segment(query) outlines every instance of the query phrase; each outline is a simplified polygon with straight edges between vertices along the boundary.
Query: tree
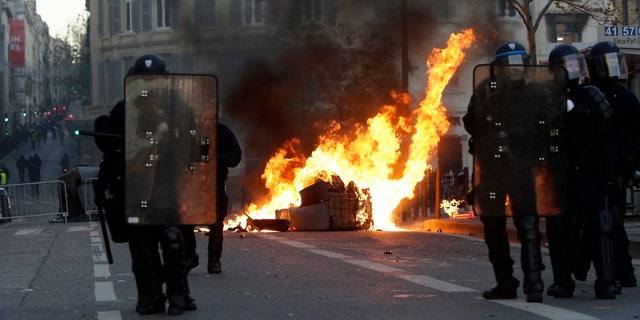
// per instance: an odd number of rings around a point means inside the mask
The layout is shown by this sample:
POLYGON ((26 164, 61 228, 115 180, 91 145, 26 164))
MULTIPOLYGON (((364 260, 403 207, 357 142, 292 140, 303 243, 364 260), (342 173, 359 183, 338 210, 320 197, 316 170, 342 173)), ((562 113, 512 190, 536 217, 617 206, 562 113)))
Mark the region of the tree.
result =
POLYGON ((616 8, 612 2, 607 0, 544 0, 544 4, 536 17, 532 16, 531 5, 534 0, 506 0, 509 6, 514 8, 524 23, 527 33, 528 48, 533 61, 537 61, 537 56, 536 51, 537 47, 535 37, 537 30, 542 19, 552 5, 566 13, 577 13, 585 15, 597 22, 602 24, 607 23, 619 23, 616 8))
POLYGON ((72 70, 63 81, 68 92, 68 96, 76 99, 80 99, 83 105, 89 104, 90 92, 91 88, 90 83, 90 67, 89 28, 89 17, 84 13, 78 15, 75 23, 67 25, 67 30, 62 40, 69 46, 72 64, 72 70))

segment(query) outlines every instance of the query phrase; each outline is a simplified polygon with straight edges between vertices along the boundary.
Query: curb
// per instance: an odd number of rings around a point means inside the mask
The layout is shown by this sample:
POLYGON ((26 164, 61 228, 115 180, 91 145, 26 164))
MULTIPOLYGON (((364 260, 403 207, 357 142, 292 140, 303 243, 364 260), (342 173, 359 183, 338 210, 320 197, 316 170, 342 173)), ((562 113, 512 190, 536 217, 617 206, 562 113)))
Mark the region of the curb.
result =
MULTIPOLYGON (((421 230, 427 232, 433 232, 451 234, 456 234, 476 237, 484 240, 484 234, 483 225, 479 217, 472 217, 474 218, 454 219, 449 218, 437 219, 429 219, 422 223, 421 230)), ((635 259, 640 259, 640 241, 636 241, 640 238, 634 234, 629 236, 629 255, 635 259)), ((519 243, 517 236, 517 231, 513 223, 512 219, 507 219, 507 231, 510 243, 519 243)), ((544 219, 541 219, 540 226, 543 245, 547 242, 545 229, 546 225, 544 219)))

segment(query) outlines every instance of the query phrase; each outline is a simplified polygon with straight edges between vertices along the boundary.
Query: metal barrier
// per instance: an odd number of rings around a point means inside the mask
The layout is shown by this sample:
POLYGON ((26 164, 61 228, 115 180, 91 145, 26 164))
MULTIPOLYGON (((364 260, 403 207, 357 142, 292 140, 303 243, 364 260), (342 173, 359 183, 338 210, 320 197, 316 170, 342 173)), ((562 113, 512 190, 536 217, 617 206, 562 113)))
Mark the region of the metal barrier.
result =
POLYGON ((95 178, 89 178, 84 180, 83 184, 79 188, 79 193, 82 194, 81 200, 82 199, 82 205, 84 209, 86 215, 91 219, 92 214, 97 216, 98 212, 98 208, 95 201, 95 197, 94 184, 99 179, 95 178))
POLYGON ((30 183, 3 185, 0 189, 4 190, 0 199, 0 220, 8 220, 14 218, 22 218, 49 215, 62 215, 65 220, 69 214, 68 209, 68 203, 66 195, 66 184, 61 180, 30 183))

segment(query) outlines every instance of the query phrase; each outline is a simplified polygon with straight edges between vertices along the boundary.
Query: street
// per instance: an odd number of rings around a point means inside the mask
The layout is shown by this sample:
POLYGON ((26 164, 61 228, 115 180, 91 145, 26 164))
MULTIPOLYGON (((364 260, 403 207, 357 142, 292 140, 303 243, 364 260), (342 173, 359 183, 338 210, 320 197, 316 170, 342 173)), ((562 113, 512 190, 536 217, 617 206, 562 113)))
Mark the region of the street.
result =
MULTIPOLYGON (((191 271, 189 281, 198 309, 178 316, 185 319, 498 319, 636 319, 640 313, 639 288, 625 288, 616 300, 595 300, 592 286, 594 275, 592 270, 586 282, 578 282, 574 298, 556 299, 546 296, 543 304, 526 303, 520 287, 518 300, 487 301, 481 298, 481 293, 495 283, 484 243, 477 237, 425 232, 392 232, 366 231, 241 233, 227 231, 225 237, 221 275, 209 275, 206 271, 206 237, 201 233, 196 234, 201 265, 191 271)), ((113 244, 114 264, 108 264, 101 238, 99 225, 95 222, 50 223, 43 217, 19 219, 0 225, 0 319, 140 319, 135 311, 136 291, 127 244, 113 244)), ((542 273, 546 284, 552 283, 547 249, 542 251, 548 269, 542 273)), ((513 246, 516 276, 521 279, 517 246, 513 246)), ((147 319, 167 318, 166 314, 143 316, 147 319)))
MULTIPOLYGON (((517 300, 485 300, 480 296, 494 284, 494 278, 483 240, 476 236, 423 231, 406 232, 355 231, 310 232, 238 232, 226 231, 222 261, 223 274, 211 275, 206 272, 207 239, 203 233, 196 234, 200 265, 189 274, 190 287, 199 309, 179 316, 184 319, 492 319, 637 319, 640 315, 640 288, 625 288, 616 300, 595 300, 592 285, 595 277, 593 267, 586 282, 578 282, 574 297, 570 299, 555 299, 546 295, 543 304, 526 303, 520 286, 517 300)), ((95 220, 69 223, 49 223, 50 216, 19 218, 0 224, 0 319, 86 319, 113 320, 142 318, 135 311, 137 293, 127 244, 112 244, 114 264, 108 264, 99 224, 95 220)), ((16 183, 15 159, 21 154, 28 156, 37 151, 43 159, 43 181, 56 179, 60 174, 59 160, 64 152, 70 153, 74 165, 81 162, 96 166, 95 159, 75 156, 76 142, 67 138, 63 144, 51 139, 34 150, 29 146, 22 146, 2 161, 13 171, 11 183, 16 183)), ((543 273, 545 285, 552 283, 548 251, 543 247, 543 257, 547 268, 543 273)), ((512 249, 517 277, 521 279, 518 244, 513 244, 512 249)), ((166 314, 144 316, 144 319, 163 319, 166 314)), ((633 260, 637 268, 640 260, 633 260)))

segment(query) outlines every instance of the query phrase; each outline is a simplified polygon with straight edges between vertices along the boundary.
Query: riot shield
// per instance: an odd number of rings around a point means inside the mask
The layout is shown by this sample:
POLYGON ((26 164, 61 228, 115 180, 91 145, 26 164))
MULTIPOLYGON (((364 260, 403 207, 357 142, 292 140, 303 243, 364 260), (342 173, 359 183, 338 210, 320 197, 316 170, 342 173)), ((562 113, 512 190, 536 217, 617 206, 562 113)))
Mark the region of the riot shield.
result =
POLYGON ((134 225, 156 225, 179 224, 183 225, 212 224, 216 221, 216 151, 215 147, 217 118, 217 80, 213 75, 147 74, 132 74, 125 77, 125 107, 126 207, 127 223, 134 225))
POLYGON ((556 215, 564 213, 566 201, 566 130, 565 126, 566 106, 566 72, 563 67, 517 65, 493 65, 487 64, 474 67, 474 94, 469 108, 472 118, 472 129, 474 165, 473 181, 474 199, 474 210, 478 215, 492 216, 515 215, 556 215))

